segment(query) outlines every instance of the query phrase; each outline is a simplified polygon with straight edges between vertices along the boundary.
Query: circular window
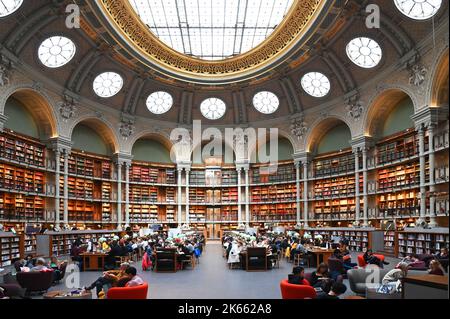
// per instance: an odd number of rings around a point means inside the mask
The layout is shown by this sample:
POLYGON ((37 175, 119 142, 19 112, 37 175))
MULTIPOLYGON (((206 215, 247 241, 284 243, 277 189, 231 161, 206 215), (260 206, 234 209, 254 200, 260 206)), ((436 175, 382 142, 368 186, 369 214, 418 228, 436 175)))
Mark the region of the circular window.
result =
POLYGON ((146 104, 149 111, 155 114, 161 114, 165 113, 170 110, 173 104, 173 100, 172 96, 168 93, 167 92, 159 91, 160 92, 155 92, 150 95, 147 99, 146 104))
POLYGON ((271 92, 265 91, 263 91, 256 94, 253 99, 253 104, 256 109, 260 112, 264 114, 271 114, 275 112, 278 108, 279 106, 279 100, 277 96, 271 92))
POLYGON ((432 17, 437 13, 441 6, 443 0, 394 0, 394 2, 397 7, 402 13, 410 18, 417 20, 425 20, 432 17))
POLYGON ((74 56, 76 51, 76 47, 72 40, 62 36, 53 36, 43 41, 39 47, 38 56, 41 62, 46 66, 50 68, 57 68, 62 66, 66 64, 71 61, 74 56))
POLYGON ((95 93, 99 96, 105 98, 111 97, 117 94, 121 89, 123 85, 123 81, 122 77, 118 74, 114 72, 104 72, 96 77, 93 83, 93 88, 95 93))
POLYGON ((350 41, 345 49, 350 60, 357 65, 363 68, 372 68, 378 65, 381 60, 382 56, 382 50, 378 43, 372 39, 365 37, 359 37, 350 41))
POLYGON ((23 0, 0 0, 0 18, 3 17, 5 17, 13 13, 19 9, 23 2, 23 0))
POLYGON ((329 79, 323 74, 318 72, 311 72, 304 75, 301 80, 301 84, 304 90, 310 95, 314 97, 322 97, 328 94, 330 90, 331 86, 329 79))
POLYGON ((217 98, 208 98, 201 103, 200 108, 201 112, 205 118, 212 120, 216 120, 221 118, 225 113, 226 109, 226 107, 225 103, 221 100, 217 98))

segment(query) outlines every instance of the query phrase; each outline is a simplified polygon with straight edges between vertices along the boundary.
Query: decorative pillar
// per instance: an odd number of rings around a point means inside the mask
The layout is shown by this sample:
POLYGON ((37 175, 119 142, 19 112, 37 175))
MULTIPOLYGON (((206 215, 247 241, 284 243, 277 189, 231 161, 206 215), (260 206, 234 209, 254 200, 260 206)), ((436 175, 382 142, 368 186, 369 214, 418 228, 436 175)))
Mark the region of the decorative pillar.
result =
POLYGON ((303 197, 304 203, 303 201, 304 207, 303 211, 304 209, 303 217, 304 227, 308 227, 309 216, 308 215, 308 164, 307 160, 304 160, 302 164, 303 166, 303 189, 304 199, 303 197))
POLYGON ((429 147, 429 183, 430 199, 430 203, 429 214, 430 220, 429 227, 437 227, 436 216, 435 197, 434 193, 436 189, 435 184, 435 156, 434 151, 435 153, 434 146, 434 125, 429 125, 428 129, 429 147))
POLYGON ((295 162, 296 174, 296 221, 297 225, 299 225, 301 221, 301 211, 300 206, 301 202, 300 197, 300 162, 298 161, 295 162))
POLYGON ((186 220, 186 224, 189 225, 190 221, 190 209, 189 190, 189 184, 190 170, 189 168, 185 168, 186 192, 186 217, 185 215, 186 220))
POLYGON ((182 168, 178 167, 177 170, 177 185, 178 189, 177 196, 177 217, 178 225, 181 226, 182 224, 182 168))
POLYGON ((117 225, 117 229, 121 230, 123 221, 122 218, 122 165, 123 165, 121 161, 120 160, 116 162, 117 176, 117 225))
POLYGON ((249 196, 249 168, 248 166, 244 168, 245 174, 245 213, 246 225, 249 226, 250 220, 250 215, 249 196))
POLYGON ((60 158, 61 154, 60 150, 56 149, 54 153, 55 153, 55 161, 56 165, 55 172, 55 225, 59 230, 60 226, 60 158))
POLYGON ((68 203, 68 177, 69 171, 68 166, 69 154, 69 150, 65 149, 63 154, 64 158, 64 177, 63 196, 64 196, 63 205, 64 210, 63 215, 63 221, 64 225, 68 227, 69 225, 68 203))
POLYGON ((6 115, 2 114, 0 114, 0 132, 3 132, 5 123, 7 122, 8 117, 6 115))
POLYGON ((237 178, 238 196, 238 225, 241 225, 242 223, 242 211, 241 207, 242 199, 242 195, 241 186, 242 188, 241 181, 241 167, 237 168, 237 178))
POLYGON ((125 221, 126 225, 130 225, 130 207, 129 196, 130 190, 129 186, 130 170, 131 163, 126 161, 125 166, 125 212, 125 221))
POLYGON ((368 191, 367 187, 368 183, 367 159, 367 148, 363 146, 362 150, 363 172, 363 199, 364 203, 363 210, 363 226, 368 226, 368 191))
POLYGON ((355 147, 353 151, 355 155, 355 220, 358 224, 360 220, 360 198, 359 177, 359 147, 355 147))
POLYGON ((417 129, 419 140, 419 149, 420 171, 420 213, 418 221, 417 220, 418 224, 424 222, 426 217, 426 191, 425 170, 426 166, 425 161, 425 149, 424 140, 425 130, 423 124, 417 129))

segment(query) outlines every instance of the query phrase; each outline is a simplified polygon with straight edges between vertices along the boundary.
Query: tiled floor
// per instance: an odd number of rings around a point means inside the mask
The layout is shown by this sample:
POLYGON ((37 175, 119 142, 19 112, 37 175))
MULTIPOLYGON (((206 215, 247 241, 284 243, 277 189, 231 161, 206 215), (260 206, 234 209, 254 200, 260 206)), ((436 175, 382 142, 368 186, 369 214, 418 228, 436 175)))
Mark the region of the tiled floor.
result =
MULTIPOLYGON (((293 264, 282 261, 279 269, 275 269, 265 272, 246 272, 242 270, 230 270, 227 265, 226 261, 222 256, 222 250, 219 242, 209 242, 206 251, 200 259, 200 264, 193 270, 189 269, 175 273, 158 273, 150 271, 142 271, 140 263, 136 264, 140 276, 149 283, 149 289, 148 298, 157 299, 236 299, 244 298, 249 299, 281 299, 279 283, 282 279, 287 278, 287 274, 291 272, 293 264)), ((87 286, 102 274, 99 272, 83 272, 81 275, 81 286, 87 286)), ((66 290, 65 283, 64 282, 51 288, 51 290, 66 290)), ((386 258, 392 264, 386 267, 393 267, 396 263, 398 259, 386 258)), ((346 295, 350 295, 353 293, 348 289, 346 295)), ((356 254, 353 254, 353 260, 356 260, 356 254)), ((307 273, 314 269, 306 269, 307 273)), ((345 282, 347 286, 349 282, 345 282)))

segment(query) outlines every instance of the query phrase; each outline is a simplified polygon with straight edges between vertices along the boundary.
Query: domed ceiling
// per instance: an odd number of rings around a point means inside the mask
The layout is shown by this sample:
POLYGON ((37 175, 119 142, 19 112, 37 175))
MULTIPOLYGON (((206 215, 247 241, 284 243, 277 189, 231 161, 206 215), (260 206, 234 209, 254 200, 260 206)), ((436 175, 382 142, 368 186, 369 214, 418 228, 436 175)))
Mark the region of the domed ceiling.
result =
POLYGON ((329 108, 351 102, 393 68, 405 68, 421 59, 419 51, 448 20, 448 0, 376 0, 382 16, 379 28, 368 28, 366 23, 370 12, 365 1, 353 0, 82 0, 2 0, 0 4, 0 61, 12 61, 42 87, 92 110, 113 114, 128 121, 141 121, 155 126, 192 125, 193 120, 202 120, 204 125, 258 125, 267 126, 288 123, 293 119, 316 112, 322 114, 329 108), (80 11, 80 27, 68 27, 68 5, 75 5, 80 11))

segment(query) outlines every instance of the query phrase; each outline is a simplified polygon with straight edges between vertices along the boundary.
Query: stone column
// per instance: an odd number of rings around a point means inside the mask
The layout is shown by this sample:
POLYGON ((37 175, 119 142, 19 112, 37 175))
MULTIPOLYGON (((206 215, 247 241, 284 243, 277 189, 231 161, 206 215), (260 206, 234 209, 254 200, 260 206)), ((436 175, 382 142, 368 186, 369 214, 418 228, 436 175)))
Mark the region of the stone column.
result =
POLYGON ((362 148, 362 152, 363 158, 362 156, 363 164, 363 198, 364 202, 363 211, 363 226, 368 226, 368 186, 368 180, 367 159, 367 149, 368 148, 364 147, 362 148))
POLYGON ((430 203, 429 214, 430 220, 429 227, 437 227, 436 216, 435 197, 434 193, 436 189, 435 184, 435 165, 434 142, 434 125, 429 125, 428 129, 429 147, 429 183, 430 199, 430 203))
POLYGON ((419 149, 420 171, 420 213, 418 223, 425 221, 426 215, 426 191, 425 170, 426 166, 425 161, 425 150, 424 139, 425 131, 423 126, 421 126, 417 129, 419 140, 419 149))
POLYGON ((360 220, 360 196, 359 179, 360 175, 359 174, 359 147, 357 147, 353 149, 355 156, 355 220, 358 224, 360 220))
POLYGON ((186 214, 185 219, 186 217, 186 224, 189 225, 190 221, 190 209, 189 190, 189 184, 190 170, 189 168, 185 168, 186 192, 186 214))
POLYGON ((64 197, 63 202, 63 206, 64 210, 63 215, 63 222, 65 226, 68 226, 69 224, 68 203, 69 199, 68 188, 68 178, 69 170, 68 166, 69 154, 69 150, 65 149, 63 154, 64 158, 64 176, 63 195, 64 197))
POLYGON ((55 161, 56 165, 55 172, 55 226, 60 229, 60 158, 61 154, 60 150, 57 149, 54 151, 55 155, 55 161))
POLYGON ((122 165, 123 165, 121 161, 117 161, 116 165, 117 173, 117 224, 117 229, 121 230, 122 228, 123 219, 122 214, 122 165))
POLYGON ((130 203, 129 199, 130 187, 129 180, 130 182, 130 169, 131 163, 127 162, 125 164, 125 221, 126 225, 130 225, 130 203))
POLYGON ((244 169, 245 173, 245 213, 246 225, 249 226, 250 220, 250 214, 249 195, 249 167, 245 167, 244 169))
POLYGON ((241 210, 242 197, 241 186, 242 188, 241 181, 241 169, 240 167, 236 169, 237 171, 237 178, 238 196, 238 225, 242 224, 242 208, 241 210))
POLYGON ((177 185, 178 189, 177 196, 177 217, 178 225, 181 226, 182 224, 182 180, 182 168, 177 168, 177 178, 178 182, 177 185))
POLYGON ((296 223, 299 224, 300 224, 301 220, 301 211, 300 207, 301 203, 300 196, 300 162, 296 161, 295 163, 296 173, 296 223))
POLYGON ((304 227, 308 227, 309 220, 308 211, 308 164, 307 160, 304 160, 302 164, 303 166, 303 192, 304 196, 303 200, 304 208, 303 217, 304 227))

